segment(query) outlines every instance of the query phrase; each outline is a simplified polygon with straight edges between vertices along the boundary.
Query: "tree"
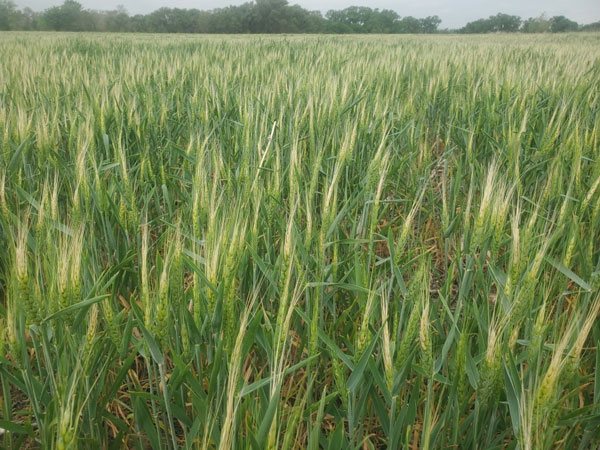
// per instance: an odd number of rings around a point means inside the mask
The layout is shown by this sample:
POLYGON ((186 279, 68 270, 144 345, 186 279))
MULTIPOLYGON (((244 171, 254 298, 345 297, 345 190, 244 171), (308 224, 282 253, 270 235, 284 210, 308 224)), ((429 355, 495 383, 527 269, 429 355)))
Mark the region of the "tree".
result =
POLYGON ((492 31, 492 26, 489 19, 478 19, 480 20, 473 21, 466 24, 461 30, 464 33, 488 33, 492 31))
POLYGON ((119 31, 121 32, 126 31, 131 31, 131 21, 127 11, 122 5, 119 5, 116 10, 108 11, 104 14, 105 16, 105 21, 104 28, 106 31, 110 31, 114 32, 119 31))
POLYGON ((579 25, 575 22, 569 19, 564 16, 555 16, 550 19, 550 31, 554 33, 563 32, 576 31, 579 29, 579 25))
POLYGON ((580 28, 581 31, 600 31, 600 21, 592 23, 589 24, 583 25, 580 28))
POLYGON ((521 24, 521 17, 499 13, 497 15, 491 16, 487 19, 481 19, 468 23, 461 31, 465 33, 479 33, 502 32, 518 32, 521 24))
POLYGON ((294 5, 292 6, 287 6, 285 10, 285 17, 287 29, 286 32, 297 33, 319 33, 325 31, 326 23, 319 11, 308 11, 298 5, 294 5))
POLYGON ((253 19, 252 24, 253 32, 260 33, 278 33, 286 31, 287 21, 288 4, 287 0, 256 0, 255 6, 253 10, 253 19))
POLYGON ((437 15, 435 16, 429 16, 425 18, 420 20, 421 24, 421 28, 423 33, 436 33, 440 24, 441 24, 441 20, 437 15))
POLYGON ((23 16, 21 12, 17 9, 15 3, 9 0, 0 0, 0 30, 15 30, 22 29, 23 16))
POLYGON ((497 32, 518 32, 521 24, 521 18, 517 16, 499 13, 498 14, 489 18, 491 22, 492 26, 492 31, 497 32))
POLYGON ((406 16, 401 19, 398 23, 397 30, 398 33, 408 33, 413 34, 420 33, 422 29, 422 25, 420 21, 416 18, 411 16, 406 16))
POLYGON ((530 18, 524 21, 520 30, 526 33, 544 33, 550 31, 550 20, 543 14, 536 18, 530 18))
POLYGON ((131 31, 136 32, 150 32, 149 28, 147 24, 147 16, 138 14, 139 15, 135 15, 130 18, 130 27, 131 31))
POLYGON ((79 31, 90 30, 86 25, 86 12, 83 11, 81 4, 73 0, 67 0, 59 7, 52 7, 46 10, 43 15, 43 19, 47 27, 52 30, 61 31, 79 31))
POLYGON ((207 12, 201 15, 200 20, 202 32, 213 33, 248 33, 253 32, 252 28, 254 19, 254 4, 250 3, 245 3, 239 6, 232 6, 207 12))
POLYGON ((40 25, 41 19, 40 21, 41 14, 34 11, 31 8, 27 7, 22 10, 22 22, 23 30, 36 30, 40 29, 40 25))
POLYGON ((371 8, 352 6, 342 10, 336 11, 329 11, 326 15, 327 19, 332 22, 338 24, 343 24, 343 27, 338 27, 346 32, 359 33, 365 33, 370 28, 376 26, 376 21, 373 16, 374 12, 371 8))
MULTIPOLYGON (((355 6, 351 6, 341 10, 329 10, 323 18, 320 12, 307 10, 298 5, 289 5, 288 0, 259 0, 249 1, 240 5, 210 10, 186 9, 163 7, 145 15, 130 16, 122 5, 111 11, 101 11, 85 9, 76 0, 64 0, 62 5, 48 8, 42 13, 37 13, 28 8, 19 11, 12 0, 0 0, 0 30, 30 30, 140 32, 177 33, 413 33, 437 33, 442 20, 437 16, 417 18, 411 16, 401 17, 394 10, 355 6)), ((520 31, 528 33, 600 30, 600 22, 581 26, 563 16, 556 16, 549 19, 544 15, 523 21, 517 16, 499 13, 485 19, 481 19, 470 22, 458 31, 467 33, 515 32, 520 31)))
POLYGON ((371 10, 367 8, 367 10, 362 10, 363 16, 362 32, 371 33, 394 33, 396 29, 399 18, 398 14, 394 11, 386 9, 382 10, 375 9, 371 10))

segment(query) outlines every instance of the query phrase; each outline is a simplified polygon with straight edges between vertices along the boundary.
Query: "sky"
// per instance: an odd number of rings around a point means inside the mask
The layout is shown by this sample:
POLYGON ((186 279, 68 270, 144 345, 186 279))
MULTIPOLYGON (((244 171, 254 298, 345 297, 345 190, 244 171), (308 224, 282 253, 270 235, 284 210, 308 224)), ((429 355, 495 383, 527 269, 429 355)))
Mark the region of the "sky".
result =
MULTIPOLYGON (((517 15, 523 18, 536 17, 545 12, 548 16, 563 15, 582 24, 600 21, 600 0, 288 0, 290 4, 298 4, 309 10, 319 10, 324 13, 331 9, 342 9, 352 5, 395 10, 401 16, 424 17, 430 15, 438 15, 442 20, 441 28, 458 28, 470 21, 490 16, 500 12, 517 15)), ((146 14, 164 6, 183 8, 212 9, 243 3, 250 0, 84 0, 78 0, 85 8, 103 10, 115 9, 119 5, 123 5, 130 14, 146 14)), ((37 11, 61 4, 63 0, 13 0, 20 8, 29 7, 37 11)))

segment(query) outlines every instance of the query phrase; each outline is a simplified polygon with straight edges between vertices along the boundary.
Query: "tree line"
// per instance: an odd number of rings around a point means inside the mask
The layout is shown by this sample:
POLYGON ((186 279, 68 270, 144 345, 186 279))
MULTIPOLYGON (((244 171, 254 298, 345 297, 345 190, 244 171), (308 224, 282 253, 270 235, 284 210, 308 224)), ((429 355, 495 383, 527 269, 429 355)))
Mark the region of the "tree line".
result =
POLYGON ((544 14, 537 17, 533 17, 523 20, 518 16, 499 13, 486 19, 480 19, 469 23, 459 31, 466 33, 518 32, 531 33, 545 33, 549 32, 554 33, 584 31, 600 31, 600 21, 585 25, 580 25, 576 22, 564 16, 560 16, 548 17, 544 14))
POLYGON ((240 5, 208 10, 170 8, 164 7, 145 15, 131 15, 122 7, 108 11, 85 9, 75 0, 65 0, 62 5, 51 7, 41 12, 36 12, 29 8, 18 9, 12 0, 0 0, 0 30, 100 31, 111 32, 192 33, 408 33, 462 32, 467 33, 512 32, 537 32, 600 31, 600 22, 583 26, 563 16, 548 18, 544 16, 523 20, 517 16, 501 14, 471 22, 459 30, 439 30, 441 19, 435 15, 423 18, 408 16, 402 17, 394 10, 354 6, 339 10, 330 10, 324 16, 318 11, 309 11, 297 5, 291 5, 285 0, 257 0, 240 5))

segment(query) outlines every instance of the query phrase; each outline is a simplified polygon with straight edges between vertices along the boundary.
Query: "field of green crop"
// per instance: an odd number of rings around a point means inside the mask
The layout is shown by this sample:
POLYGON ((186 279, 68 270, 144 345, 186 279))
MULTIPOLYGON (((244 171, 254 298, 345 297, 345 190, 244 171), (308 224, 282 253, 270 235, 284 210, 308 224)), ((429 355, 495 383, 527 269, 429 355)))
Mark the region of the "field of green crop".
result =
POLYGON ((229 37, 4 33, 0 35, 0 446, 5 448, 270 449, 590 449, 600 445, 600 84, 600 35, 525 36, 333 37, 327 36, 229 37))

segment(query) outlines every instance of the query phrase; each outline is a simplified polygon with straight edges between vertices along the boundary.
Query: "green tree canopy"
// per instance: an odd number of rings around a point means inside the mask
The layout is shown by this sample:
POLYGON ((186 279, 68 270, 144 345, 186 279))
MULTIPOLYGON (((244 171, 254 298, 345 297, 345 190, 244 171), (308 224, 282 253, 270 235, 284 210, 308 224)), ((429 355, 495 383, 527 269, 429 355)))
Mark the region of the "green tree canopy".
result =
MULTIPOLYGON (((436 14, 422 18, 403 16, 391 9, 380 9, 363 6, 352 6, 339 10, 330 10, 324 16, 318 11, 309 11, 298 5, 290 5, 287 0, 253 0, 239 5, 207 10, 162 7, 148 14, 130 16, 123 6, 107 11, 86 10, 76 0, 65 0, 62 5, 51 7, 40 13, 27 8, 20 11, 12 0, 0 0, 0 30, 106 31, 117 32, 190 33, 410 33, 437 33, 442 21, 436 14)), ((466 33, 517 32, 537 33, 542 32, 591 31, 600 29, 598 23, 580 27, 577 23, 563 16, 556 16, 549 19, 543 15, 523 21, 518 16, 499 13, 488 18, 472 21, 458 31, 466 33)))
POLYGON ((555 33, 562 32, 577 31, 579 27, 578 23, 569 19, 564 16, 553 16, 550 21, 550 31, 555 33))

